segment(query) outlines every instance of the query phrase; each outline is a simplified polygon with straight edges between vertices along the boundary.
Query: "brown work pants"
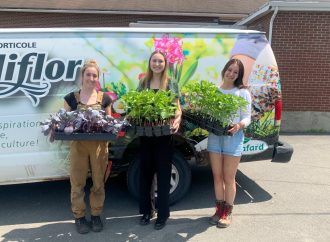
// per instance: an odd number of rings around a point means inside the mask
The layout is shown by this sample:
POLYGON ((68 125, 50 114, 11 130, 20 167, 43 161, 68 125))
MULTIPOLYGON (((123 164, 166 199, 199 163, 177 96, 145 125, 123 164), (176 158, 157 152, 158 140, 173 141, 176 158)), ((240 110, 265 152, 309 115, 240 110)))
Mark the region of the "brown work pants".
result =
POLYGON ((70 152, 70 160, 71 164, 70 171, 71 193, 71 207, 75 218, 80 218, 85 216, 86 205, 85 204, 85 194, 84 189, 89 169, 91 170, 91 175, 93 184, 90 190, 90 196, 89 196, 91 211, 91 215, 95 216, 99 216, 102 211, 105 197, 104 178, 108 161, 108 142, 98 141, 72 141, 70 152))

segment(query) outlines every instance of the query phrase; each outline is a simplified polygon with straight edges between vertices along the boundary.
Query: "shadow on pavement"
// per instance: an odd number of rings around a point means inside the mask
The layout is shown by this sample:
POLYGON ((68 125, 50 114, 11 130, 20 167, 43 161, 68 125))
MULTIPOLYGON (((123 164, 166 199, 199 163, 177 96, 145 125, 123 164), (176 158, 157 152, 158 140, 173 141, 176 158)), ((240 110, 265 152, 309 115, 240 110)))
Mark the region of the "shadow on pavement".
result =
MULTIPOLYGON (((81 235, 76 233, 70 207, 70 181, 61 181, 5 186, 0 186, 0 226, 11 225, 17 225, 20 229, 15 228, 3 235, 4 241, 83 241, 93 239, 93 241, 103 241, 104 237, 112 239, 108 241, 130 241, 135 239, 144 241, 163 240, 166 236, 166 241, 185 241, 193 236, 206 230, 209 226, 207 222, 208 214, 194 214, 195 219, 185 218, 191 215, 182 214, 169 219, 168 224, 163 231, 169 228, 172 232, 168 234, 160 233, 153 229, 153 224, 141 227, 138 223, 138 202, 128 193, 126 183, 125 175, 109 179, 106 185, 106 199, 104 213, 106 224, 104 232, 81 235)), ((171 212, 197 209, 214 208, 214 198, 212 174, 209 168, 193 169, 192 183, 188 193, 181 201, 171 207, 171 212)), ((239 170, 237 176, 237 194, 235 204, 241 204, 261 202, 272 199, 271 195, 239 170)))
POLYGON ((206 218, 190 219, 183 218, 175 219, 169 219, 167 225, 163 230, 159 231, 153 229, 153 220, 150 225, 144 226, 136 225, 137 217, 130 217, 128 218, 108 218, 103 231, 99 233, 90 232, 90 233, 82 235, 77 233, 73 223, 54 223, 45 225, 35 228, 15 229, 3 235, 2 236, 4 242, 15 241, 25 242, 34 241, 77 241, 81 242, 86 241, 113 241, 179 241, 186 241, 198 234, 202 233, 210 227, 206 218))
MULTIPOLYGON (((211 169, 207 167, 200 168, 192 170, 192 181, 190 189, 187 195, 179 202, 173 206, 172 210, 180 210, 197 209, 214 207, 214 203, 215 197, 213 187, 213 181, 211 169)), ((237 188, 237 192, 235 200, 235 205, 241 204, 262 202, 270 200, 272 196, 255 182, 239 170, 238 171, 236 176, 237 188)))

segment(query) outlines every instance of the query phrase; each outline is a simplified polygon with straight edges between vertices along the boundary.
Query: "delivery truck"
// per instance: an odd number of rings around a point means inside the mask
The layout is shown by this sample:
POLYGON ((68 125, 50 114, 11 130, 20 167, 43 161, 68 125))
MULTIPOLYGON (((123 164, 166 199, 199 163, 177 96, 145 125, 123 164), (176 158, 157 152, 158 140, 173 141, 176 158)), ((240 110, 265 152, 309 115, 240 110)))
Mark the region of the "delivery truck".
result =
MULTIPOLYGON (((167 55, 169 62, 169 74, 182 90, 188 83, 205 80, 218 85, 221 81, 221 70, 230 58, 239 58, 245 66, 244 81, 249 88, 252 98, 252 123, 245 129, 244 152, 241 162, 263 160, 270 160, 274 162, 288 162, 294 149, 288 144, 280 141, 279 136, 282 106, 280 76, 274 55, 264 33, 250 30, 185 28, 34 28, 32 29, 0 29, 0 185, 56 180, 68 178, 69 159, 68 154, 69 141, 56 141, 51 143, 48 137, 42 134, 40 123, 63 106, 63 96, 72 91, 79 90, 80 82, 79 71, 86 59, 95 59, 101 66, 100 89, 112 98, 113 117, 122 118, 126 115, 122 105, 121 97, 126 93, 137 88, 139 81, 146 71, 149 54, 159 48, 167 55)), ((173 158, 170 198, 171 204, 182 198, 188 190, 191 178, 190 165, 204 166, 208 164, 208 156, 206 150, 208 132, 183 120, 180 131, 174 135, 175 147, 175 154, 173 158)), ((125 136, 110 142, 109 149, 109 159, 112 163, 112 176, 126 171, 129 191, 136 197, 138 193, 139 155, 139 138, 128 132, 125 136)), ((180 99, 184 107, 184 98, 180 99)))

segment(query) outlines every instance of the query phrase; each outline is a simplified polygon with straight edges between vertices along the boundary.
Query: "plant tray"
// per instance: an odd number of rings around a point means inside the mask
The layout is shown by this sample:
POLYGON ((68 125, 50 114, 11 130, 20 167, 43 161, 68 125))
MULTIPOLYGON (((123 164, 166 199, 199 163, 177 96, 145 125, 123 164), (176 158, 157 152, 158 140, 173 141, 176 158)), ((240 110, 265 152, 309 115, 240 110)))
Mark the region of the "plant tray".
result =
POLYGON ((184 111, 182 114, 183 119, 191 123, 216 135, 229 135, 228 133, 228 129, 230 129, 230 126, 221 126, 218 122, 214 121, 213 121, 205 117, 199 116, 196 115, 190 112, 184 111))
POLYGON ((133 132, 134 135, 138 136, 155 137, 164 136, 172 134, 171 132, 170 125, 166 125, 162 126, 131 126, 130 128, 130 132, 133 132))
POLYGON ((77 140, 96 141, 112 141, 116 140, 119 136, 123 136, 121 135, 116 135, 109 133, 73 133, 68 135, 63 132, 55 132, 54 138, 56 139, 54 140, 77 140))

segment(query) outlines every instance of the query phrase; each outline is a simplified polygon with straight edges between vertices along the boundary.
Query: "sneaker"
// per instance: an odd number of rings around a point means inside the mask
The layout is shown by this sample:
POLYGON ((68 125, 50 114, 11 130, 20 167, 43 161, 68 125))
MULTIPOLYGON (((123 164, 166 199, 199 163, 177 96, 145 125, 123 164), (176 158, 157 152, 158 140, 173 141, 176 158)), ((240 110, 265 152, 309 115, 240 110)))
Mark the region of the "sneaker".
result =
POLYGON ((97 232, 98 232, 102 231, 103 227, 103 224, 101 219, 100 216, 91 216, 91 227, 92 231, 97 232))
POLYGON ((85 218, 86 217, 82 217, 80 218, 76 218, 75 221, 76 228, 78 233, 83 234, 85 234, 89 232, 90 231, 90 227, 89 224, 85 218))

